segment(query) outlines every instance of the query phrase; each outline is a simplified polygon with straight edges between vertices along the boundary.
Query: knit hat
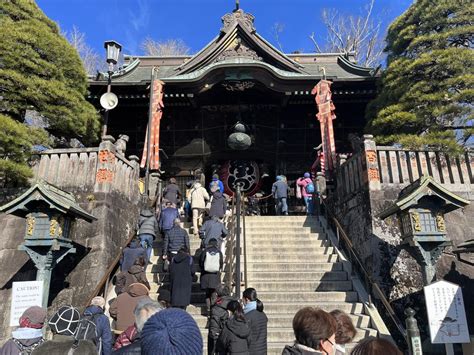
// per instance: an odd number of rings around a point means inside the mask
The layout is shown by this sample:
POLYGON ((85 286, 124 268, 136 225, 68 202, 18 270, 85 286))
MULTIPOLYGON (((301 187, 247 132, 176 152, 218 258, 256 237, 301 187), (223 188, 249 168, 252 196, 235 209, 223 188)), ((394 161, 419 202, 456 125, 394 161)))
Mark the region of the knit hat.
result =
POLYGON ((141 342, 142 354, 147 355, 201 355, 203 351, 203 340, 199 329, 193 318, 186 311, 175 308, 169 308, 156 313, 147 320, 141 333, 141 342))
POLYGON ((26 309, 21 316, 19 320, 20 326, 21 327, 33 328, 38 329, 42 328, 46 318, 47 314, 45 309, 41 307, 37 306, 33 306, 26 309))
POLYGON ((160 301, 164 301, 170 303, 171 301, 170 291, 165 289, 161 289, 159 290, 158 299, 157 297, 158 302, 160 301))
POLYGON ((91 301, 90 305, 94 306, 98 306, 99 307, 104 308, 106 302, 104 298, 100 296, 95 296, 91 301))
POLYGON ((310 173, 306 172, 305 174, 304 172, 304 178, 310 178, 310 173))
POLYGON ((54 334, 69 335, 74 335, 80 319, 80 315, 79 311, 75 308, 71 306, 63 306, 53 315, 49 321, 49 325, 51 329, 54 334))

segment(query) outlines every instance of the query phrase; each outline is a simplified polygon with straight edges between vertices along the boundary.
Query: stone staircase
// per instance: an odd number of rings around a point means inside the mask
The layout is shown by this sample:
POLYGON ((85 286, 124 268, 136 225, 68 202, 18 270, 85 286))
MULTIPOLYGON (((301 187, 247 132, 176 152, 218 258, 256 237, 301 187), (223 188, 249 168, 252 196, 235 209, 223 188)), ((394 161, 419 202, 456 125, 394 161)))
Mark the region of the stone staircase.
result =
POLYGON ((355 341, 370 335, 377 336, 377 331, 371 328, 371 318, 364 314, 364 305, 359 302, 359 294, 354 290, 353 283, 326 236, 315 217, 297 216, 265 217, 246 217, 247 285, 256 289, 260 300, 264 303, 264 310, 269 319, 268 328, 268 354, 280 354, 285 345, 294 343, 294 336, 292 326, 293 315, 304 306, 317 306, 327 311, 341 309, 350 315, 358 331, 355 341))
MULTIPOLYGON (((298 310, 306 306, 316 306, 328 311, 340 309, 351 315, 358 332, 355 342, 367 336, 377 336, 377 331, 371 328, 372 322, 370 316, 364 314, 364 306, 359 300, 359 293, 354 290, 353 283, 326 236, 315 217, 297 216, 260 216, 246 218, 247 286, 256 288, 260 300, 264 303, 264 310, 269 319, 268 328, 268 354, 280 354, 285 345, 294 343, 292 320, 298 310)), ((205 296, 199 286, 199 272, 198 279, 193 285, 191 305, 186 309, 193 316, 201 330, 204 342, 204 354, 207 354, 207 337, 205 305, 205 296)), ((162 273, 162 261, 161 257, 162 241, 156 240, 154 246, 153 265, 148 265, 147 276, 151 285, 150 296, 156 300, 156 293, 160 287, 168 287, 167 276, 162 273)), ((201 242, 190 233, 191 251, 197 264, 197 252, 201 242)), ((185 223, 185 228, 189 229, 189 225, 185 223)), ((244 259, 242 256, 242 271, 244 259)))

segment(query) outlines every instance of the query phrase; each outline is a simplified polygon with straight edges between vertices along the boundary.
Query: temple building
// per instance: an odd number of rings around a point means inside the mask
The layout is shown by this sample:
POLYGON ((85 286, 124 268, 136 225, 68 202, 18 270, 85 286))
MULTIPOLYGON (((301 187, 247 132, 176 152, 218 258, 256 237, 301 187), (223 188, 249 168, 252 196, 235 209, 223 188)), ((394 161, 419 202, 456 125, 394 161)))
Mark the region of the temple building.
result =
MULTIPOLYGON (((254 16, 239 9, 222 16, 222 26, 217 36, 195 55, 177 56, 126 56, 123 68, 112 76, 112 90, 119 98, 119 105, 109 112, 108 133, 116 137, 121 133, 130 136, 126 153, 142 156, 149 117, 150 85, 153 75, 163 88, 163 109, 158 128, 160 170, 163 178, 175 176, 182 182, 187 180, 199 170, 208 176, 216 171, 227 180, 229 187, 238 180, 243 183, 244 192, 254 193, 261 189, 268 190, 268 185, 276 174, 283 174, 290 180, 311 169, 318 155, 316 148, 322 144, 321 125, 316 116, 318 112, 313 89, 321 79, 330 81, 335 114, 333 138, 336 152, 351 152, 350 135, 361 135, 365 124, 364 113, 368 102, 375 97, 377 70, 356 65, 353 55, 336 53, 282 53, 257 33, 254 23, 254 16), (270 176, 267 183, 262 177, 270 176)), ((106 75, 98 75, 90 84, 90 101, 100 109, 99 98, 106 92, 107 80, 106 75)))

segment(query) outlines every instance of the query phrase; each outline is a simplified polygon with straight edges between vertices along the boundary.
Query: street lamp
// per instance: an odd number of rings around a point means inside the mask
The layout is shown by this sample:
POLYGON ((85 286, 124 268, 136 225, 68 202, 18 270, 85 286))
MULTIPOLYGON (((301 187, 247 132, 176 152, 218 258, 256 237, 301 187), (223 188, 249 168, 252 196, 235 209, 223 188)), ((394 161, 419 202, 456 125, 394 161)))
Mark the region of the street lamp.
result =
POLYGON ((104 123, 102 131, 102 137, 107 134, 108 115, 108 111, 116 107, 118 103, 118 99, 116 95, 111 92, 111 79, 114 72, 115 65, 117 64, 122 46, 116 41, 111 40, 104 42, 104 47, 106 50, 106 61, 108 64, 108 75, 107 92, 101 96, 100 102, 101 106, 105 109, 104 118, 104 123))

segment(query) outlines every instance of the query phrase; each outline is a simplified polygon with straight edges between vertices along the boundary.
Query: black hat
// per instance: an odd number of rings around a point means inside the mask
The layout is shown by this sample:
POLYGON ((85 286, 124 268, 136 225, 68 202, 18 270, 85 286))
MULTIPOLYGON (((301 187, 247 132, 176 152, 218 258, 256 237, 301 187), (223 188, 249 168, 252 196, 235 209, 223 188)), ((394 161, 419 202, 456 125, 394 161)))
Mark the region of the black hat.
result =
POLYGON ((170 291, 165 289, 160 289, 159 291, 158 298, 158 302, 163 301, 170 303, 171 301, 170 291))
POLYGON ((71 306, 63 306, 53 315, 49 321, 49 325, 53 333, 57 334, 68 335, 74 335, 77 327, 80 320, 80 312, 75 308, 71 306))

